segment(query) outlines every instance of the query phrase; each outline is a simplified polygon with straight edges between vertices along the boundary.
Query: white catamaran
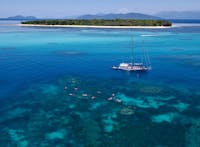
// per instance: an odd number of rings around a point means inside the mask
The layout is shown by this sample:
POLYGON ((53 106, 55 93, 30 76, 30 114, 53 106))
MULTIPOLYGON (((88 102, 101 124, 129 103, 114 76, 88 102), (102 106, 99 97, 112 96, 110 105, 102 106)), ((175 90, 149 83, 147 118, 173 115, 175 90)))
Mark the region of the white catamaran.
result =
POLYGON ((130 63, 124 62, 120 63, 119 66, 112 66, 112 69, 119 70, 129 71, 142 72, 148 71, 152 69, 150 59, 148 53, 144 50, 146 49, 142 48, 143 53, 142 57, 141 62, 135 62, 134 58, 133 57, 133 48, 132 46, 131 53, 131 61, 130 63))

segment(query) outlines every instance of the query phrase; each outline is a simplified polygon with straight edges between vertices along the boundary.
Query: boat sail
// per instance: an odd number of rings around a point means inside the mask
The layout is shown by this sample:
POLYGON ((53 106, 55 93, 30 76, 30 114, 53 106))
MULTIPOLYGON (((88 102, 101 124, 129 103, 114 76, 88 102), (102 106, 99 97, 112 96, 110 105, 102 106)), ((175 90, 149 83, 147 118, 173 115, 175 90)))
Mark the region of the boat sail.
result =
POLYGON ((148 71, 152 69, 150 60, 149 56, 147 52, 144 48, 145 47, 142 47, 142 51, 143 53, 142 57, 141 62, 136 62, 133 55, 133 46, 131 49, 131 61, 130 63, 124 62, 120 63, 119 66, 112 66, 112 69, 119 70, 129 71, 142 72, 148 71))

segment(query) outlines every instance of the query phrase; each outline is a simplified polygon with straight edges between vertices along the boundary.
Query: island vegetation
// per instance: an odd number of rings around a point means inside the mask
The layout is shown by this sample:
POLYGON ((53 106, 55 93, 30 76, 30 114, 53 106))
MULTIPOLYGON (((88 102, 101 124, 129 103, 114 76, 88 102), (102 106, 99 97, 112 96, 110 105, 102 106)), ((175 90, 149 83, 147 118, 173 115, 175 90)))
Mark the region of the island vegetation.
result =
POLYGON ((39 25, 80 25, 97 26, 171 26, 172 24, 172 23, 166 20, 145 20, 127 19, 114 19, 110 20, 100 19, 88 19, 90 20, 84 19, 68 19, 64 20, 40 20, 28 21, 22 22, 22 24, 39 25))

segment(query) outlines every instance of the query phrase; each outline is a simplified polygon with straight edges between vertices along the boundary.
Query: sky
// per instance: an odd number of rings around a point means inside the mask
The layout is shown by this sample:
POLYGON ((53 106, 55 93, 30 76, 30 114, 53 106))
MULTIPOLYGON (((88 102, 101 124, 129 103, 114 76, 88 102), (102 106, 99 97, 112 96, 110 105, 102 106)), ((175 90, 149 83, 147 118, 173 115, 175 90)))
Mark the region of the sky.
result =
POLYGON ((77 16, 85 14, 112 13, 120 13, 135 12, 149 14, 154 14, 158 12, 165 11, 200 11, 200 0, 95 0, 39 0, 0 0, 0 18, 11 16, 19 15, 30 16, 35 16, 41 18, 48 18, 46 17, 55 18, 70 17, 77 16))

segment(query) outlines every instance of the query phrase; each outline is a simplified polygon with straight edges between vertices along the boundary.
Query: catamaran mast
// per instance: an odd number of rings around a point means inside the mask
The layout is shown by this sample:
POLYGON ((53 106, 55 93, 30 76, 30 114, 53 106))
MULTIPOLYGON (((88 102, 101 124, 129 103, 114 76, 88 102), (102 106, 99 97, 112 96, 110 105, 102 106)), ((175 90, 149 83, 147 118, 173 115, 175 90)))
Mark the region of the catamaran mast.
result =
POLYGON ((144 45, 143 47, 143 51, 144 57, 145 62, 144 60, 146 66, 149 67, 151 67, 151 64, 148 52, 146 52, 148 51, 144 49, 144 45))
POLYGON ((142 45, 142 51, 141 60, 143 61, 139 62, 135 62, 134 59, 135 61, 134 55, 133 48, 134 50, 133 46, 134 48, 133 39, 131 42, 131 59, 130 57, 131 63, 130 62, 128 63, 124 62, 119 64, 119 66, 113 66, 112 68, 116 70, 132 71, 141 72, 143 72, 151 70, 151 65, 150 60, 148 54, 145 50, 143 44, 142 45))
POLYGON ((148 52, 146 53, 147 55, 147 59, 148 65, 151 69, 151 63, 148 52))
POLYGON ((131 50, 131 63, 133 66, 134 62, 134 56, 133 52, 134 44, 133 39, 132 37, 131 50))
POLYGON ((146 64, 145 51, 144 48, 144 41, 142 41, 142 62, 140 63, 144 63, 145 66, 146 64))

